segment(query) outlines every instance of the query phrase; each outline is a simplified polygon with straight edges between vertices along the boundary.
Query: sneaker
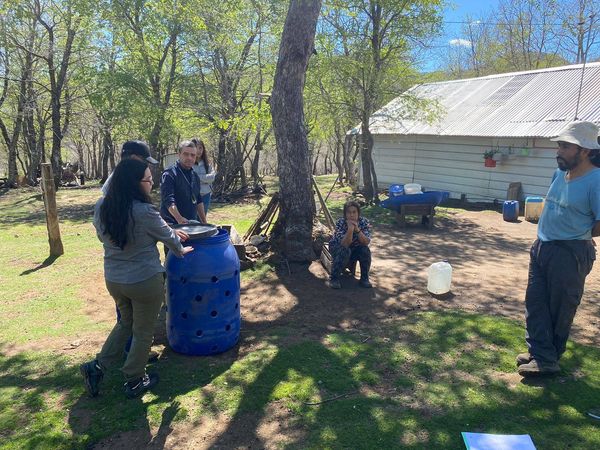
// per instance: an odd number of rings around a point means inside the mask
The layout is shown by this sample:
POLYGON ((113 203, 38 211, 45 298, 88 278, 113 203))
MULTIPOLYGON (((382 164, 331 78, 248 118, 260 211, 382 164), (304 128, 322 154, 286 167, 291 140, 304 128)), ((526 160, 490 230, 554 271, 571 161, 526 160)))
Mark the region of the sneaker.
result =
POLYGON ((558 363, 539 363, 536 359, 532 359, 529 363, 520 365, 517 370, 520 376, 526 377, 537 376, 552 375, 556 374, 560 372, 560 368, 558 363))
POLYGON ((135 398, 141 395, 148 390, 149 390, 158 383, 160 377, 156 374, 146 374, 137 380, 126 382, 124 386, 126 396, 131 399, 135 398))
POLYGON ((327 285, 332 289, 341 289, 342 286, 341 285, 340 281, 336 279, 335 279, 327 281, 327 285))
POLYGON ((91 397, 96 397, 99 392, 99 385, 103 378, 103 372, 97 360, 95 360, 85 363, 80 366, 80 372, 83 376, 86 388, 88 392, 91 397))
POLYGON ((529 352, 524 352, 526 353, 521 353, 517 355, 516 359, 516 363, 517 367, 521 365, 529 363, 533 358, 529 352))
POLYGON ((366 280, 361 280, 359 281, 359 285, 364 288, 371 288, 373 287, 369 280, 368 279, 366 280))

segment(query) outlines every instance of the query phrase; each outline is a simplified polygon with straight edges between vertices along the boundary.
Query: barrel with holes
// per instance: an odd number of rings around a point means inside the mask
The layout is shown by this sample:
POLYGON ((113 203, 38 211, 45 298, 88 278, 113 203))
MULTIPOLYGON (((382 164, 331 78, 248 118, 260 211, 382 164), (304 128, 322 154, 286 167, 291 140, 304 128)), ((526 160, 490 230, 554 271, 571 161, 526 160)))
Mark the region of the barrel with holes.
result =
POLYGON ((238 256, 225 230, 220 229, 215 236, 188 241, 184 244, 194 246, 194 251, 178 259, 171 251, 166 260, 167 277, 167 308, 166 321, 168 342, 175 352, 191 355, 209 355, 223 352, 234 346, 239 339, 241 319, 240 312, 240 264, 238 256))

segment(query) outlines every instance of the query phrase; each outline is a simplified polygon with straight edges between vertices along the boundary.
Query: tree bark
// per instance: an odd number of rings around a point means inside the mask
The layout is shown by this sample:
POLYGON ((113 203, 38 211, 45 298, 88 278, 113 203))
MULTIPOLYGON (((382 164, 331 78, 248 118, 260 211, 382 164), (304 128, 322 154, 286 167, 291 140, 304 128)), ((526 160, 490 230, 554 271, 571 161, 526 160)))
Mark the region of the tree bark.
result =
POLYGON ((355 174, 355 168, 352 155, 352 149, 354 141, 354 135, 350 134, 347 134, 344 139, 343 152, 343 164, 346 177, 347 184, 354 189, 357 187, 357 182, 355 174))
POLYGON ((108 177, 109 174, 108 165, 111 153, 115 150, 112 149, 114 148, 111 134, 109 130, 103 129, 102 145, 102 149, 101 154, 102 154, 101 163, 102 163, 101 170, 101 182, 104 183, 108 177))
POLYGON ((363 179, 363 193, 367 202, 371 202, 374 197, 374 189, 372 177, 373 172, 372 167, 371 150, 373 146, 373 138, 368 125, 368 115, 365 122, 363 119, 361 134, 360 150, 363 179))
POLYGON ((67 82, 73 45, 79 23, 77 20, 73 21, 73 13, 69 6, 65 12, 66 37, 64 41, 64 48, 58 54, 63 54, 58 62, 54 60, 57 56, 56 47, 58 40, 55 33, 57 23, 49 21, 41 3, 37 0, 34 4, 34 12, 36 20, 44 27, 47 33, 48 47, 48 52, 45 59, 47 66, 50 89, 51 121, 52 138, 51 161, 55 185, 58 190, 62 176, 62 165, 61 146, 63 137, 67 130, 61 124, 63 111, 62 98, 67 82))
POLYGON ((278 228, 283 232, 285 256, 292 261, 306 261, 313 260, 315 256, 312 247, 312 229, 315 210, 311 184, 311 170, 307 137, 304 118, 303 92, 306 72, 310 55, 312 54, 317 21, 321 5, 321 0, 291 0, 282 35, 270 106, 277 149, 281 202, 278 228))
POLYGON ((261 138, 261 130, 260 123, 256 133, 255 144, 255 151, 254 156, 251 163, 251 176, 253 180, 253 185, 255 189, 260 185, 259 165, 261 152, 263 148, 263 142, 261 138))

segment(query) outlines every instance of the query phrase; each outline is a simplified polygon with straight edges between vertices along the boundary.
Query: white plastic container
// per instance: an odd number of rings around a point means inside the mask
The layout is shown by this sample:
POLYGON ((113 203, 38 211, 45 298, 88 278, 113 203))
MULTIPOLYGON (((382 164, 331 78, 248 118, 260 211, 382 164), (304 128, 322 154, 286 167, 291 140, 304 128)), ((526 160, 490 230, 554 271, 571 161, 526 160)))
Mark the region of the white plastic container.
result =
POLYGON ((545 201, 543 197, 538 197, 530 196, 526 198, 525 203, 524 217, 526 221, 538 221, 542 213, 544 207, 545 201))
POLYGON ((442 295, 447 293, 451 290, 452 270, 452 266, 447 262, 443 261, 432 264, 427 270, 428 276, 427 290, 434 295, 442 295))
POLYGON ((404 184, 404 190, 405 194, 409 195, 414 194, 421 194, 422 192, 422 187, 420 184, 414 183, 404 184))

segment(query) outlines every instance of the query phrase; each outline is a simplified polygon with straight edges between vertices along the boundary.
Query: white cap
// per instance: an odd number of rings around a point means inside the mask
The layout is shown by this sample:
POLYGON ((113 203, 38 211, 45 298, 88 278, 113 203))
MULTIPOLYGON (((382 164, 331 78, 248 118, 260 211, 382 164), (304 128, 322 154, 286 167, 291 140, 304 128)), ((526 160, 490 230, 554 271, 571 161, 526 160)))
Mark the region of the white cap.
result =
POLYGON ((556 138, 551 139, 551 141, 561 141, 574 144, 587 149, 600 149, 598 142, 599 127, 595 123, 584 121, 574 121, 565 126, 556 138))

